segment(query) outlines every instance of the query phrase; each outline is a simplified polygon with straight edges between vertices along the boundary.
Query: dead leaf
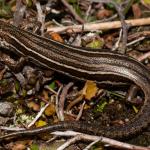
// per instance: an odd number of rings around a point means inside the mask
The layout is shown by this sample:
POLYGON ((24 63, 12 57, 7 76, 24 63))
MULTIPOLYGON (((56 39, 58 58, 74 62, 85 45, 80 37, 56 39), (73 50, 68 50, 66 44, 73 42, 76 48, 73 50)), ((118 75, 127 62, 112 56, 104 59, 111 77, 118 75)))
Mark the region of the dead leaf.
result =
POLYGON ((132 9, 134 16, 134 18, 140 18, 142 14, 141 11, 141 10, 138 3, 132 5, 132 9))
POLYGON ((96 15, 97 17, 97 19, 103 19, 111 16, 113 13, 111 10, 104 9, 99 11, 98 11, 96 15))
POLYGON ((90 81, 88 80, 85 85, 83 89, 83 93, 84 95, 87 100, 91 100, 91 98, 93 98, 96 94, 98 89, 95 82, 94 81, 90 81))
POLYGON ((111 34, 107 35, 106 35, 104 39, 105 41, 105 46, 110 49, 114 48, 113 47, 114 39, 115 39, 113 35, 111 34))
POLYGON ((58 33, 52 32, 54 33, 49 33, 51 37, 51 39, 52 39, 59 42, 64 43, 63 39, 61 37, 58 33))
POLYGON ((42 96, 47 103, 49 99, 49 97, 48 92, 45 90, 42 91, 42 96))
POLYGON ((55 105, 54 104, 50 104, 46 109, 45 111, 45 115, 50 116, 54 114, 55 114, 56 110, 55 109, 55 105))
POLYGON ((39 111, 40 110, 40 106, 33 101, 31 101, 27 103, 28 107, 34 110, 35 111, 39 111))

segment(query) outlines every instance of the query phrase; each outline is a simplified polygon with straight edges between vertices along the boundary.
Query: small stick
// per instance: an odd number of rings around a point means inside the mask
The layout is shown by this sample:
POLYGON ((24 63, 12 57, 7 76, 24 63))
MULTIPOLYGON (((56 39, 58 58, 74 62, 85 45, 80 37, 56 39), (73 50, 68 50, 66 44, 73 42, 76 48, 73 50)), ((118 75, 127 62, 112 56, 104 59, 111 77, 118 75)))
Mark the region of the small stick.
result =
POLYGON ((81 106, 80 110, 76 119, 77 121, 80 120, 80 119, 82 115, 85 104, 85 100, 81 106))
POLYGON ((40 111, 34 119, 28 126, 29 129, 32 125, 36 124, 35 123, 41 116, 45 110, 49 105, 51 103, 47 103, 44 107, 42 107, 40 111))
POLYGON ((132 45, 145 39, 145 37, 141 37, 129 43, 127 43, 127 46, 131 46, 132 45))
POLYGON ((60 96, 58 104, 58 107, 59 115, 61 119, 61 121, 64 121, 64 105, 68 91, 73 85, 73 82, 68 83, 65 87, 64 85, 64 88, 62 90, 62 94, 61 92, 60 96))
POLYGON ((62 147, 61 146, 59 150, 62 150, 71 144, 77 141, 77 140, 80 141, 78 140, 94 141, 98 140, 102 142, 103 143, 108 144, 113 147, 116 148, 118 148, 130 150, 150 150, 150 148, 148 147, 146 147, 138 146, 126 143, 115 140, 101 136, 97 136, 85 134, 79 132, 69 131, 62 132, 58 131, 54 132, 51 133, 51 134, 59 136, 70 137, 68 136, 72 136, 75 138, 70 139, 70 141, 68 142, 63 144, 62 147))
POLYGON ((21 131, 26 129, 24 128, 14 127, 10 127, 0 126, 0 130, 4 130, 7 131, 5 130, 10 131, 21 131))
POLYGON ((122 30, 121 28, 119 35, 119 37, 117 41, 112 49, 112 51, 115 51, 119 46, 120 41, 121 41, 122 34, 122 30))
MULTIPOLYGON (((48 27, 47 30, 49 32, 59 32, 59 33, 68 31, 71 32, 85 32, 92 31, 103 30, 107 30, 121 28, 121 22, 119 21, 110 21, 112 22, 98 23, 88 23, 84 24, 84 31, 83 29, 83 25, 74 25, 70 26, 58 27, 48 27)), ((126 23, 131 25, 130 26, 130 27, 137 26, 150 25, 150 17, 146 18, 134 19, 129 20, 125 20, 126 23)))
POLYGON ((38 21, 42 24, 41 29, 41 34, 43 37, 44 33, 44 25, 45 19, 45 15, 42 10, 40 3, 41 2, 36 1, 35 6, 36 4, 37 11, 37 15, 38 21))
POLYGON ((139 32, 131 34, 128 36, 128 40, 130 40, 130 41, 134 39, 137 39, 139 37, 143 37, 141 36, 146 37, 150 37, 150 31, 142 31, 140 32, 139 32))
POLYGON ((150 51, 146 53, 141 55, 141 56, 138 57, 138 61, 142 61, 147 58, 150 57, 150 51))
POLYGON ((87 150, 92 149, 90 148, 101 140, 99 139, 98 139, 94 141, 84 148, 83 150, 87 150))

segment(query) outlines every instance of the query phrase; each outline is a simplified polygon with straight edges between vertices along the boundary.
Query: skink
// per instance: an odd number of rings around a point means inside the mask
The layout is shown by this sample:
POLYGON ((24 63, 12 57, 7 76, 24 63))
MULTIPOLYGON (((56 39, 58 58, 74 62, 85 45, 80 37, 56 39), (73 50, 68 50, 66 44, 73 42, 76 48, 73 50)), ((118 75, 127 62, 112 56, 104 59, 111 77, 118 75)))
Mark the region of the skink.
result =
POLYGON ((20 29, 14 26, 8 24, 0 20, 0 46, 13 51, 21 56, 28 57, 32 61, 58 72, 77 79, 82 80, 92 80, 96 82, 101 85, 115 85, 129 81, 134 83, 141 88, 144 94, 145 98, 144 103, 140 111, 133 120, 126 124, 122 126, 112 127, 101 127, 97 124, 92 124, 85 122, 78 122, 72 121, 66 122, 62 122, 48 126, 31 130, 20 131, 13 133, 0 137, 0 140, 5 138, 22 136, 36 134, 43 132, 51 132, 57 130, 64 130, 71 129, 77 131, 113 138, 120 138, 127 137, 141 131, 142 129, 147 127, 150 122, 149 115, 150 117, 150 73, 144 65, 132 58, 124 55, 103 50, 99 51, 99 52, 91 50, 88 51, 84 48, 79 48, 57 42, 34 34, 20 29))

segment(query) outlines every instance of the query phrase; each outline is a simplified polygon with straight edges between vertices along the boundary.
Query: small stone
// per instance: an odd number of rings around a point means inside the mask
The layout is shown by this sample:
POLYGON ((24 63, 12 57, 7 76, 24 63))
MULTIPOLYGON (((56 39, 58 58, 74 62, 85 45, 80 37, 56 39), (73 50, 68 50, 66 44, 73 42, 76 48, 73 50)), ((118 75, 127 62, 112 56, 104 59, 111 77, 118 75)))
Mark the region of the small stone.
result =
POLYGON ((14 105, 12 103, 8 102, 0 102, 0 115, 7 116, 12 116, 13 115, 14 105))

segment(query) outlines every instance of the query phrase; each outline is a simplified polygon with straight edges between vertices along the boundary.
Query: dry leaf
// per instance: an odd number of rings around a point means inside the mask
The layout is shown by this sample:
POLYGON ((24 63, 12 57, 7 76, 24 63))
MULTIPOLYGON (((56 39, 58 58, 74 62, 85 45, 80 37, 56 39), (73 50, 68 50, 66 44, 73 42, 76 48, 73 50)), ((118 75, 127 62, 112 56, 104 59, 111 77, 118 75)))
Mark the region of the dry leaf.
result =
POLYGON ((137 4, 133 4, 132 6, 132 10, 134 15, 134 18, 140 18, 142 14, 141 11, 140 6, 139 8, 139 4, 135 3, 137 4))
POLYGON ((48 92, 45 90, 42 91, 42 96, 44 99, 45 100, 48 102, 49 98, 48 92))
POLYGON ((53 115, 56 111, 55 109, 55 105, 54 104, 50 104, 46 109, 45 111, 45 115, 49 116, 53 115))
POLYGON ((83 89, 84 92, 83 92, 85 96, 85 97, 87 100, 91 100, 91 98, 93 98, 96 94, 98 89, 95 82, 93 81, 87 81, 83 89))
POLYGON ((105 43, 104 41, 106 47, 110 49, 114 48, 113 47, 114 39, 115 41, 114 35, 110 34, 109 34, 105 36, 104 35, 104 39, 105 43))
POLYGON ((99 11, 98 12, 96 16, 97 16, 97 19, 101 19, 109 17, 114 13, 110 10, 104 9, 99 11))
POLYGON ((34 102, 32 101, 28 102, 27 105, 28 107, 33 109, 35 111, 39 111, 40 110, 40 106, 34 102))
POLYGON ((58 33, 52 32, 54 33, 50 33, 51 39, 52 39, 59 42, 64 43, 63 39, 61 37, 58 33))

